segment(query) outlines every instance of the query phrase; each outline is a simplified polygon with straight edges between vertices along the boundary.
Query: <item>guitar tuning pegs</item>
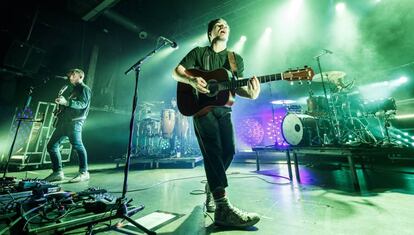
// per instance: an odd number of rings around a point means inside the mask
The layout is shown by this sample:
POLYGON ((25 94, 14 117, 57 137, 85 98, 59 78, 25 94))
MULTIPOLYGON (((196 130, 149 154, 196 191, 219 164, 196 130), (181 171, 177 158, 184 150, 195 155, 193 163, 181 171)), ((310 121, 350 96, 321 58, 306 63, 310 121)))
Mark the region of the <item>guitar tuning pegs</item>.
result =
POLYGON ((290 81, 290 85, 294 86, 292 85, 294 85, 293 81, 290 81))
POLYGON ((308 79, 307 84, 310 85, 311 83, 310 79, 309 81, 308 79))
POLYGON ((304 84, 303 83, 301 80, 297 83, 300 85, 304 84))

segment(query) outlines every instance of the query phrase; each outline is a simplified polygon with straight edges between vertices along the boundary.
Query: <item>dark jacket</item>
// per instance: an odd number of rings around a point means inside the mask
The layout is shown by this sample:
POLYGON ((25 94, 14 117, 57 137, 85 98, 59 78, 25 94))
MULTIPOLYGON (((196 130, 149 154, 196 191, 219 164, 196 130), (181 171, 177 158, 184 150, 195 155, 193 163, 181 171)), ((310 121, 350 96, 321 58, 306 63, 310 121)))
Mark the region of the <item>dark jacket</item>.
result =
POLYGON ((68 98, 68 105, 64 110, 62 114, 62 119, 66 122, 82 120, 85 120, 88 114, 90 106, 91 100, 91 90, 88 86, 83 83, 78 83, 80 84, 75 85, 72 90, 69 97, 68 98))

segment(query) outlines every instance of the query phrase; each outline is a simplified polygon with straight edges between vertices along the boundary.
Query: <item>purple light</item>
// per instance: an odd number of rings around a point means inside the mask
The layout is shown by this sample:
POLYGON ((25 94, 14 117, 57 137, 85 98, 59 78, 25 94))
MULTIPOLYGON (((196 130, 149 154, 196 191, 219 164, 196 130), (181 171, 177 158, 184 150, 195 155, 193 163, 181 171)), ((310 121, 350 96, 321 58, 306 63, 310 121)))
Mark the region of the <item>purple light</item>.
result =
POLYGON ((241 140, 250 147, 252 147, 258 145, 263 142, 264 132, 263 127, 261 123, 257 120, 253 118, 246 118, 237 123, 237 135, 238 135, 240 140, 241 140))

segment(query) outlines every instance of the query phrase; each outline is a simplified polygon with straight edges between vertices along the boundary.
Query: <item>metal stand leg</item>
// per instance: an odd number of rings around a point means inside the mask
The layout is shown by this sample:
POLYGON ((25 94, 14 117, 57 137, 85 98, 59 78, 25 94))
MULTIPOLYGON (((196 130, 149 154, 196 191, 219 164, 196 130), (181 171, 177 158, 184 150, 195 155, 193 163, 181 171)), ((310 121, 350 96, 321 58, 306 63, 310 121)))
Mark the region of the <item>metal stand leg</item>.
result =
POLYGON ((292 174, 291 163, 290 152, 288 149, 286 152, 287 164, 288 168, 289 178, 292 182, 293 179, 292 174))
POLYGON ((293 153, 294 159, 294 163, 295 171, 297 182, 301 183, 299 182, 301 182, 300 175, 298 167, 298 163, 297 154, 295 153, 293 153))
POLYGON ((260 171, 260 164, 259 155, 259 151, 256 151, 256 171, 260 171))
POLYGON ((351 175, 354 187, 357 191, 360 191, 360 187, 356 171, 354 163, 351 155, 349 155, 347 156, 348 160, 351 173, 351 175))

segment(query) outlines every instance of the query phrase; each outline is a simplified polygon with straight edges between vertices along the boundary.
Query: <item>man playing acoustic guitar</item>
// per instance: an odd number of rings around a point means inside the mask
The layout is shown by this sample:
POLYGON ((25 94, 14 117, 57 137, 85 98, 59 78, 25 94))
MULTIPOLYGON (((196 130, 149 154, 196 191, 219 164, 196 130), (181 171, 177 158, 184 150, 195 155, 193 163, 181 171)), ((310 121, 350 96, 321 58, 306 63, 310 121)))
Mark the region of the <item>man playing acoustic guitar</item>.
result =
MULTIPOLYGON (((259 215, 255 213, 248 213, 241 210, 232 205, 226 195, 225 189, 228 185, 226 171, 232 162, 235 152, 235 148, 233 126, 231 119, 231 109, 229 105, 215 106, 213 105, 194 115, 194 126, 199 145, 203 155, 204 161, 204 165, 207 179, 206 190, 207 197, 206 206, 208 212, 214 212, 215 224, 221 226, 226 226, 243 228, 251 226, 257 223, 260 219, 259 215)), ((227 50, 227 42, 229 37, 230 29, 227 23, 224 19, 216 19, 209 22, 207 33, 210 45, 205 47, 197 47, 190 51, 181 61, 173 72, 173 76, 176 81, 190 85, 195 90, 195 96, 207 99, 210 92, 206 81, 203 77, 191 74, 189 70, 195 68, 210 71, 223 68, 233 72, 232 80, 243 76, 244 66, 241 56, 227 50)), ((228 92, 231 99, 236 94, 240 96, 252 99, 256 99, 259 95, 260 91, 260 84, 258 78, 254 77, 247 81, 247 86, 233 89, 228 92)))

